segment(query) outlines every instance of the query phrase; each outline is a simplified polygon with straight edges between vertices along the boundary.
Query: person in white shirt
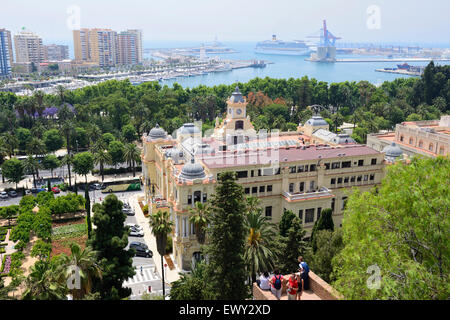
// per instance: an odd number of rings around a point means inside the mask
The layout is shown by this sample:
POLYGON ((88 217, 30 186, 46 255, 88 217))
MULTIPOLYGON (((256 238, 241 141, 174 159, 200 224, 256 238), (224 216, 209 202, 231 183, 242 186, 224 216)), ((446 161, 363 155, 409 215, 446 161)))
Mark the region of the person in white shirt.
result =
POLYGON ((269 282, 270 280, 268 272, 267 271, 262 274, 261 275, 259 281, 259 287, 263 290, 270 290, 270 286, 269 282))

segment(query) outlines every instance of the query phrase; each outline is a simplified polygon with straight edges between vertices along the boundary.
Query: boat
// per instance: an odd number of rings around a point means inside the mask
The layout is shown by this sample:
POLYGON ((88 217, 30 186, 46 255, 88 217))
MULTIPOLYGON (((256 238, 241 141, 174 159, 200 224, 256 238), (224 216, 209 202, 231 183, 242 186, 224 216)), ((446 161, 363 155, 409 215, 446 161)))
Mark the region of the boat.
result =
POLYGON ((407 63, 402 63, 404 64, 398 64, 397 67, 398 69, 405 70, 409 70, 411 66, 407 63))
POLYGON ((264 41, 258 42, 255 48, 255 53, 266 54, 289 55, 302 56, 309 55, 313 50, 307 45, 305 41, 299 40, 287 41, 277 40, 276 35, 272 35, 272 39, 264 41))

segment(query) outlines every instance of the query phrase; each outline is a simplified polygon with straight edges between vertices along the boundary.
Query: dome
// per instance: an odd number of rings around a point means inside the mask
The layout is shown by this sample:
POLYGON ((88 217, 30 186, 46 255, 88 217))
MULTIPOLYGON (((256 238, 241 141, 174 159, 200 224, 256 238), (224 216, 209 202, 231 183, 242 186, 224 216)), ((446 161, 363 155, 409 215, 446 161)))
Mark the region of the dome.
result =
POLYGON ((399 146, 394 142, 392 142, 392 144, 385 147, 384 148, 382 152, 386 154, 387 157, 397 158, 403 155, 403 152, 399 146))
POLYGON ((149 135, 148 135, 151 139, 166 138, 166 133, 162 128, 161 129, 157 123, 156 126, 150 130, 149 135))
POLYGON ((184 123, 183 126, 178 129, 178 132, 181 134, 191 134, 200 133, 200 130, 192 123, 184 123))
POLYGON ((229 98, 229 102, 234 103, 241 103, 245 102, 244 98, 242 94, 239 90, 238 86, 236 86, 235 91, 231 94, 233 95, 229 98))
POLYGON ((331 140, 333 142, 339 144, 352 143, 356 143, 354 139, 352 138, 347 134, 339 134, 331 140))
POLYGON ((316 126, 328 126, 328 123, 320 116, 314 116, 306 122, 305 125, 316 126))
POLYGON ((194 179, 205 178, 205 174, 203 166, 200 164, 195 162, 194 158, 192 158, 190 163, 186 163, 183 167, 181 172, 180 177, 181 178, 192 180, 194 179))

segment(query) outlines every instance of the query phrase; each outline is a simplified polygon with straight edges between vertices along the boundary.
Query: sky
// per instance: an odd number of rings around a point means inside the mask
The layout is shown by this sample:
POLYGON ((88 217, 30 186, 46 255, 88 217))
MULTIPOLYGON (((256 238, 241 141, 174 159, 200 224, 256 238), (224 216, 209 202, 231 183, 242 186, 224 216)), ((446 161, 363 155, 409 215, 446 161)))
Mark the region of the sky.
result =
POLYGON ((307 36, 317 34, 322 25, 322 20, 326 19, 329 30, 335 35, 342 37, 342 42, 389 42, 424 43, 450 43, 450 1, 446 0, 278 0, 103 0, 1 0, 0 9, 0 28, 6 28, 16 35, 23 27, 41 36, 45 43, 65 43, 72 42, 72 29, 78 26, 90 28, 110 28, 117 31, 136 28, 143 31, 144 44, 154 41, 213 41, 216 35, 219 41, 259 41, 269 39, 273 33, 282 40, 305 39, 307 36))

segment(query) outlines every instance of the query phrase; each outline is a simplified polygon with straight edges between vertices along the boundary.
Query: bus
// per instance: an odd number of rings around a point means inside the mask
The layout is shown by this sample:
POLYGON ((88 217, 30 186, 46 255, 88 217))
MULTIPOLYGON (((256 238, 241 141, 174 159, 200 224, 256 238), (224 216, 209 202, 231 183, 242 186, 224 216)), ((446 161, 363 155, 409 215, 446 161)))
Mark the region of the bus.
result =
POLYGON ((141 190, 141 179, 139 178, 131 178, 133 179, 127 178, 118 178, 108 181, 104 181, 101 185, 102 193, 122 192, 125 191, 134 191, 141 190))

